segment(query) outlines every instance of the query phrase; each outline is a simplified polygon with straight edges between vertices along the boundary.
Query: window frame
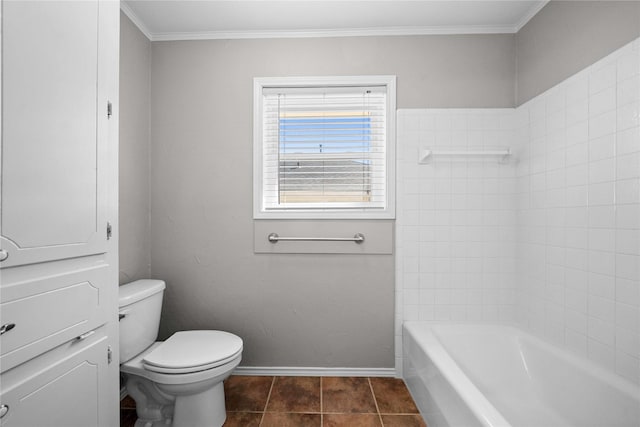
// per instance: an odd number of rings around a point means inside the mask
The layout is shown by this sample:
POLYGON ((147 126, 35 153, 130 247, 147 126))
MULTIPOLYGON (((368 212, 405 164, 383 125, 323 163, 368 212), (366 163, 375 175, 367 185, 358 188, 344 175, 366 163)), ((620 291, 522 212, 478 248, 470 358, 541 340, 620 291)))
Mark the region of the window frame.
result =
POLYGON ((395 164, 396 142, 396 76, 386 75, 377 75, 373 76, 332 76, 310 77, 254 77, 253 158, 253 219, 395 219, 395 164), (356 208, 315 207, 300 209, 265 209, 263 195, 263 90, 270 88, 304 88, 327 87, 351 87, 382 86, 386 87, 386 101, 385 182, 385 208, 364 207, 356 208))

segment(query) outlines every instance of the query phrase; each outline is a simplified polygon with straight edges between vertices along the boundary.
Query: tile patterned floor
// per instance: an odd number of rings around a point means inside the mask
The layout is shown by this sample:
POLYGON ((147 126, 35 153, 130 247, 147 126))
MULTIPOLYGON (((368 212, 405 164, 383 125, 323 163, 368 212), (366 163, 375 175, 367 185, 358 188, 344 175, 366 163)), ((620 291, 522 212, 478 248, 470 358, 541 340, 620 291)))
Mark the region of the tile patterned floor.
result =
MULTIPOLYGON (((225 393, 227 412, 225 427, 426 427, 403 381, 395 378, 359 377, 291 377, 239 376, 233 375, 225 383, 225 393)), ((134 401, 126 397, 121 403, 121 427, 133 427, 136 418, 134 401)))

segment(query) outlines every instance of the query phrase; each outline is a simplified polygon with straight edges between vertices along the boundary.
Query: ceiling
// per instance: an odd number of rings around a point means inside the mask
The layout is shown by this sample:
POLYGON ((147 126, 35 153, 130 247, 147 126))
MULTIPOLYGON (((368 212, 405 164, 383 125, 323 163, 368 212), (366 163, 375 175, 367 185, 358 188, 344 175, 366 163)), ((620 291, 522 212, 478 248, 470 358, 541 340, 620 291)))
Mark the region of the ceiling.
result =
POLYGON ((548 0, 469 0, 465 1, 451 0, 253 0, 123 0, 121 8, 150 40, 173 40, 304 37, 440 34, 470 34, 515 33, 545 5, 548 0))

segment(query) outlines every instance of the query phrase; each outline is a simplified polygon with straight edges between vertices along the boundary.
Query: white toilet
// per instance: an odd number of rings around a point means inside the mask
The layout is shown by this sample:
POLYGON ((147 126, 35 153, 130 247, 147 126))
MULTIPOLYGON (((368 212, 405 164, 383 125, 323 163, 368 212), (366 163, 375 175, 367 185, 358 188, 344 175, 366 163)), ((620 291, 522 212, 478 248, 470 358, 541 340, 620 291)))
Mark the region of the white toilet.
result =
POLYGON ((226 418, 223 382, 240 362, 243 348, 242 339, 230 333, 212 330, 187 331, 177 332, 164 342, 156 342, 165 283, 160 280, 139 280, 120 286, 119 292, 120 334, 120 370, 126 377, 126 388, 128 393, 136 402, 138 420, 135 427, 189 427, 222 426, 226 418))

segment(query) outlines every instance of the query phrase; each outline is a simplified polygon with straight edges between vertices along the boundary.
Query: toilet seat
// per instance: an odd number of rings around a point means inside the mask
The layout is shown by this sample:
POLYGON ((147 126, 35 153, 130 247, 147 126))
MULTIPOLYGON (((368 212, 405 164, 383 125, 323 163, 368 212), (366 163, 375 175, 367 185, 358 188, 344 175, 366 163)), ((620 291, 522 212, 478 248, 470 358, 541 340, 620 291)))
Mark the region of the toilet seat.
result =
POLYGON ((168 339, 155 347, 142 360, 142 364, 145 369, 154 372, 170 374, 184 374, 207 370, 223 365, 235 359, 242 352, 243 346, 242 339, 233 334, 224 331, 206 330, 186 331, 177 332, 168 339))

